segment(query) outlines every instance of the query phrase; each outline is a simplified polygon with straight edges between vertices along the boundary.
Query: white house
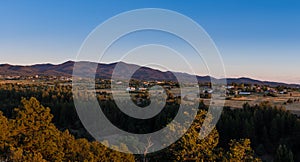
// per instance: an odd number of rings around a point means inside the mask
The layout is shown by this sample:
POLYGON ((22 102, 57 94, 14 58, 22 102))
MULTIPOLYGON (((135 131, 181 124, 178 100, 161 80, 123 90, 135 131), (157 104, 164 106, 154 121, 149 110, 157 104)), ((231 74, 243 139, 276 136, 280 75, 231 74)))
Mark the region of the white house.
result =
POLYGON ((126 91, 131 92, 137 90, 133 87, 130 87, 126 88, 126 91))
POLYGON ((239 92, 239 95, 251 95, 251 92, 241 92, 243 91, 239 92))

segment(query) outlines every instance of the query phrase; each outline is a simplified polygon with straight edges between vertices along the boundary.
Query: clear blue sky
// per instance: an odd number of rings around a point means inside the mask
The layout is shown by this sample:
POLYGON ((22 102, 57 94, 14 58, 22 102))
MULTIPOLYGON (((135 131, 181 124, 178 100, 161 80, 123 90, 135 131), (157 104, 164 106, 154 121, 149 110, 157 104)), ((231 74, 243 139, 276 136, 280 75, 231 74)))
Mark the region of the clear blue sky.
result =
POLYGON ((267 1, 259 0, 195 1, 176 1, 172 0, 156 1, 97 1, 42 0, 44 1, 34 0, 22 1, 20 0, 0 0, 0 63, 21 64, 23 65, 48 62, 57 64, 69 60, 75 60, 76 56, 81 44, 89 33, 102 22, 111 17, 125 11, 141 8, 161 8, 173 10, 183 14, 193 19, 205 29, 215 42, 223 58, 226 69, 227 76, 232 77, 239 77, 243 76, 266 80, 282 81, 292 83, 300 83, 300 71, 298 73, 300 56, 300 1, 294 0, 277 0, 267 1))

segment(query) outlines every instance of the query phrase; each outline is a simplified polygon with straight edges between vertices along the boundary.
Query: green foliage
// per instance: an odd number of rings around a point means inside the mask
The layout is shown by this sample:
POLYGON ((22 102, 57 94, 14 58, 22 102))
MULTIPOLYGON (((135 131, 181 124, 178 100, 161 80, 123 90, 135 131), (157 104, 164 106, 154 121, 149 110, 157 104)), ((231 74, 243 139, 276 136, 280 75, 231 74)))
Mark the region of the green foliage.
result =
POLYGON ((228 143, 233 139, 243 139, 247 138, 251 139, 251 145, 257 152, 260 156, 267 154, 275 156, 277 145, 283 144, 291 148, 290 152, 299 153, 300 143, 299 139, 300 137, 300 121, 296 115, 292 114, 288 111, 283 108, 273 107, 268 102, 264 102, 259 105, 251 106, 249 104, 245 104, 243 109, 235 109, 225 108, 217 126, 217 128, 220 133, 220 141, 219 145, 225 148, 228 143))
POLYGON ((0 112, 0 154, 1 152, 2 156, 0 156, 0 161, 7 158, 7 153, 6 155, 7 150, 9 147, 9 141, 10 131, 9 124, 7 118, 2 114, 4 113, 0 112))
POLYGON ((13 146, 17 148, 22 150, 21 152, 27 156, 38 156, 42 155, 46 160, 53 161, 61 161, 63 156, 63 149, 61 145, 63 139, 61 139, 59 130, 51 122, 53 117, 51 113, 49 108, 44 107, 34 98, 30 98, 30 100, 22 99, 22 106, 15 109, 16 115, 16 119, 11 121, 12 130, 11 131, 11 137, 15 141, 12 141, 13 146))
POLYGON ((260 161, 259 159, 255 158, 254 157, 254 152, 251 147, 250 144, 250 140, 248 139, 243 139, 238 141, 236 140, 231 140, 229 144, 230 148, 230 151, 227 153, 230 161, 260 161))
POLYGON ((279 145, 276 151, 276 153, 275 157, 274 162, 291 162, 295 161, 293 159, 293 153, 285 146, 287 145, 279 145))
MULTIPOLYGON (((203 139, 199 139, 199 132, 202 125, 204 121, 204 119, 207 113, 206 111, 200 110, 195 119, 192 125, 182 138, 181 138, 175 143, 166 149, 165 149, 163 153, 160 154, 164 156, 162 158, 168 157, 169 161, 171 159, 175 161, 194 160, 196 160, 213 161, 217 159, 217 155, 215 154, 215 150, 218 143, 219 134, 218 133, 216 129, 213 129, 213 130, 208 136, 203 139)), ((177 124, 174 129, 175 133, 179 130, 183 130, 177 124)), ((172 134, 169 134, 165 137, 168 138, 168 136, 172 136, 172 134)))
POLYGON ((1 130, 0 137, 0 149, 1 153, 0 158, 6 161, 31 161, 35 162, 50 161, 106 161, 111 160, 112 156, 117 162, 117 159, 124 159, 124 161, 134 161, 134 156, 129 154, 123 154, 116 151, 110 150, 98 142, 89 142, 85 139, 76 139, 67 131, 62 132, 57 129, 53 123, 51 123, 53 116, 50 112, 50 109, 43 106, 34 97, 27 100, 23 98, 21 107, 15 109, 15 119, 11 119, 9 120, 0 113, 0 126, 1 130))
MULTIPOLYGON (((92 139, 83 127, 78 118, 72 99, 71 86, 56 84, 54 86, 45 84, 24 85, 12 84, 5 84, 0 86, 0 110, 2 110, 4 115, 0 114, 0 148, 1 156, 0 160, 29 161, 40 161, 44 160, 53 161, 82 161, 86 160, 93 161, 104 161, 112 158, 116 161, 123 159, 134 160, 133 155, 121 154, 111 150, 96 142, 90 142, 94 140, 92 139), (22 100, 22 96, 34 96, 36 99, 27 98, 22 100)), ((265 102, 258 105, 252 106, 245 104, 243 109, 237 109, 225 108, 217 126, 209 136, 202 140, 198 139, 199 128, 207 111, 200 111, 192 126, 182 138, 174 144, 159 153, 155 153, 147 156, 149 160, 159 161, 163 159, 168 160, 223 161, 233 161, 234 156, 229 156, 235 154, 231 148, 237 147, 248 148, 245 142, 246 138, 251 140, 251 145, 258 155, 270 154, 274 157, 277 153, 276 148, 280 145, 285 145, 291 153, 295 155, 299 154, 300 142, 300 123, 298 117, 294 115, 282 108, 272 107, 269 103, 265 102)), ((110 95, 104 96, 97 94, 104 111, 111 121, 115 121, 115 125, 125 130, 137 133, 153 132, 164 127, 172 120, 178 106, 177 102, 168 102, 165 108, 155 120, 143 121, 135 121, 128 117, 120 117, 121 113, 116 111, 117 107, 113 101, 110 95)), ((201 102, 200 109, 207 110, 207 107, 201 102)), ((140 98, 148 98, 140 94, 134 94, 140 98)), ((126 146, 113 146, 118 148, 126 149, 126 146)), ((179 131, 174 125, 174 132, 179 131)), ((250 152, 244 149, 245 155, 250 152)), ((251 154, 255 160, 256 154, 251 154)), ((300 160, 295 156, 295 161, 300 160)))

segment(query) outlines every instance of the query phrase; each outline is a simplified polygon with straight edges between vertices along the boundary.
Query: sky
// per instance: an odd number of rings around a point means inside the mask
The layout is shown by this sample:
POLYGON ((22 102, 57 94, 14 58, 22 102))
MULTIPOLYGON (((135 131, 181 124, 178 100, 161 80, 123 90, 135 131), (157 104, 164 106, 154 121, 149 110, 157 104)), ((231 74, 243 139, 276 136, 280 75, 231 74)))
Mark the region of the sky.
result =
MULTIPOLYGON (((213 40, 219 50, 223 60, 227 77, 250 77, 255 79, 293 83, 300 83, 300 75, 298 71, 300 56, 300 1, 294 0, 232 0, 198 1, 194 0, 188 1, 179 0, 149 1, 132 0, 124 1, 90 1, 76 0, 72 1, 66 0, 30 0, 26 1, 18 0, 0 0, 0 64, 5 63, 17 65, 29 65, 39 63, 49 63, 58 64, 68 60, 75 60, 82 43, 93 29, 106 20, 118 14, 135 9, 146 8, 159 8, 171 10, 178 12, 192 19, 204 28, 213 40)), ((146 32, 144 36, 135 35, 127 37, 137 37, 145 42, 149 42, 154 41, 157 37, 173 39, 172 37, 165 34, 154 33, 158 36, 153 38, 150 37, 153 33, 146 32)), ((116 51, 121 51, 121 46, 119 49, 111 52, 107 55, 107 58, 111 57, 110 61, 106 60, 102 62, 110 62, 119 56, 116 51)), ((174 66, 175 70, 185 72, 186 69, 180 69, 180 66, 174 66)), ((195 71, 200 75, 205 75, 205 71, 195 71)), ((150 55, 148 51, 145 55, 150 55)))

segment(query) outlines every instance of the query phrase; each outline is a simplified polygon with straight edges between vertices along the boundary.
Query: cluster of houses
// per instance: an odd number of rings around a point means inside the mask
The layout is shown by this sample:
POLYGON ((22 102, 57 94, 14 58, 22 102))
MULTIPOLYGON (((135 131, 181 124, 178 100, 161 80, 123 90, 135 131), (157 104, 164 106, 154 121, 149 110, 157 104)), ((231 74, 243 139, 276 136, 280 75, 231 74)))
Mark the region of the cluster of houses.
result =
POLYGON ((5 80, 17 80, 21 79, 21 76, 12 76, 0 75, 0 79, 5 80))
POLYGON ((148 88, 140 87, 134 88, 136 87, 130 87, 126 88, 126 91, 129 92, 144 92, 148 90, 148 88))
MULTIPOLYGON (((173 88, 178 87, 178 84, 174 82, 160 81, 146 81, 138 82, 140 81, 136 81, 134 82, 130 82, 129 86, 126 89, 127 92, 144 92, 148 90, 150 89, 148 88, 155 86, 155 85, 159 85, 163 87, 164 89, 168 89, 169 90, 173 88)), ((115 84, 119 85, 122 84, 127 84, 128 86, 128 83, 124 83, 120 81, 115 81, 115 84)))
MULTIPOLYGON (((224 86, 222 87, 226 89, 226 95, 227 97, 234 96, 250 96, 248 95, 258 94, 272 96, 277 96, 277 94, 287 94, 291 91, 289 88, 285 87, 272 87, 264 85, 251 85, 251 86, 240 84, 242 85, 230 85, 224 86)), ((214 92, 213 89, 209 86, 200 86, 201 91, 200 94, 200 98, 210 98, 212 93, 214 92)))
MULTIPOLYGON (((290 91, 290 89, 285 87, 272 87, 265 85, 259 85, 237 84, 232 84, 222 87, 226 89, 226 96, 248 96, 254 94, 276 95, 279 94, 288 94, 290 91)), ((130 85, 125 89, 125 91, 133 93, 146 92, 149 88, 154 86, 159 85, 165 89, 170 90, 174 88, 179 88, 178 82, 168 81, 144 81, 134 80, 129 82, 118 80, 117 81, 105 79, 98 79, 95 84, 102 85, 106 85, 108 86, 103 86, 99 89, 105 89, 110 88, 110 84, 113 82, 118 85, 130 85)), ((0 75, 0 79, 7 80, 27 80, 38 81, 36 80, 43 81, 60 81, 64 83, 71 83, 73 77, 69 76, 41 76, 37 75, 31 76, 8 76, 0 75)), ((213 92, 209 84, 200 84, 196 86, 199 87, 201 91, 200 96, 202 98, 209 98, 213 92)))
POLYGON ((240 85, 232 86, 234 85, 230 85, 225 87, 226 89, 226 93, 228 96, 232 96, 232 95, 236 96, 238 95, 242 96, 254 94, 262 94, 269 95, 284 94, 288 94, 289 90, 286 88, 277 88, 264 85, 254 85, 248 86, 240 85))
POLYGON ((14 76, 4 75, 0 75, 0 79, 7 80, 29 80, 36 81, 34 80, 49 81, 72 81, 72 77, 70 76, 71 77, 63 76, 42 76, 38 75, 28 76, 14 76))
MULTIPOLYGON (((247 96, 255 94, 259 94, 275 96, 278 94, 288 94, 290 90, 289 88, 283 87, 273 87, 265 85, 249 85, 239 84, 241 85, 235 84, 237 85, 228 85, 224 87, 222 87, 226 89, 226 96, 247 96)), ((143 82, 140 85, 141 89, 136 86, 129 86, 126 90, 126 91, 131 92, 143 92, 148 90, 148 87, 150 87, 154 85, 160 85, 166 89, 171 89, 175 87, 180 87, 174 82, 167 82, 154 81, 150 82, 143 82)), ((210 98, 211 94, 213 93, 213 89, 209 86, 197 86, 201 89, 200 96, 202 98, 210 98)))

